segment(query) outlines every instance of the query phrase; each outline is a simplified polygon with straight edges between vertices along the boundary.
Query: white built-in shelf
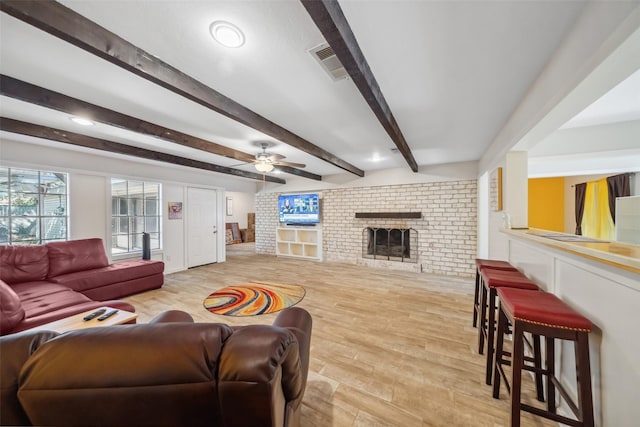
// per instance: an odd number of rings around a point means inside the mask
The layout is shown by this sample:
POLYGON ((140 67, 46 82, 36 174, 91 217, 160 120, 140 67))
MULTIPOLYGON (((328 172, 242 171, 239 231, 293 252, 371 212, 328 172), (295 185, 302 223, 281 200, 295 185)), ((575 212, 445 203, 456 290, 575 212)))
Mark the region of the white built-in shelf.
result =
POLYGON ((286 256, 321 261, 322 259, 322 240, 321 227, 318 226, 314 227, 278 227, 276 234, 276 254, 279 256, 286 256))

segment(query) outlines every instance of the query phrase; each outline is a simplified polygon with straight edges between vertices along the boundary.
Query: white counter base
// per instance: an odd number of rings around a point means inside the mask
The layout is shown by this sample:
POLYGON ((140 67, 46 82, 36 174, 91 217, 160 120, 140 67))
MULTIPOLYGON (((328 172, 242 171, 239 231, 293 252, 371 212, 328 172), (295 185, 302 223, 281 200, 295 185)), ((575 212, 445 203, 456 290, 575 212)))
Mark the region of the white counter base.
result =
MULTIPOLYGON (((640 406, 637 401, 640 388, 640 275, 628 269, 616 267, 606 260, 599 262, 590 255, 586 256, 541 242, 526 235, 525 231, 505 230, 509 241, 509 261, 545 290, 555 294, 577 311, 591 320, 594 326, 589 338, 595 418, 597 426, 635 426, 640 418, 640 406)), ((556 365, 559 369, 559 379, 575 397, 575 363, 572 343, 563 343, 557 355, 556 365)))

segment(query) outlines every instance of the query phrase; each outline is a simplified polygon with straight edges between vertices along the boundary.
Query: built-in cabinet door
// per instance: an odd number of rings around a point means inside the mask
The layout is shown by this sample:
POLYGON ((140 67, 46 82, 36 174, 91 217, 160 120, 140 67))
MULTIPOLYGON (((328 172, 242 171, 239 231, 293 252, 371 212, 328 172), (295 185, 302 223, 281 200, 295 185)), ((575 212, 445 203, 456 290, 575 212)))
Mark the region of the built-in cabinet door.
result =
POLYGON ((218 236, 217 223, 217 191, 197 188, 188 187, 187 192, 187 244, 188 248, 187 253, 187 267, 192 267, 217 262, 217 240, 218 236))

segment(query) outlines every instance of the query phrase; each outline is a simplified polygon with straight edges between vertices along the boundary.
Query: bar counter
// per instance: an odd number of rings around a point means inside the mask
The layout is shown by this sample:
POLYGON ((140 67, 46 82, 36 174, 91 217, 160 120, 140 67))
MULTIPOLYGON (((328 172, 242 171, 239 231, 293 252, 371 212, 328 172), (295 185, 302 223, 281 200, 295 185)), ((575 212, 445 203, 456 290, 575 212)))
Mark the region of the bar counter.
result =
POLYGON ((537 243, 566 252, 578 255, 591 260, 640 274, 640 245, 627 244, 619 242, 599 241, 574 235, 543 230, 537 229, 518 230, 510 229, 503 231, 512 236, 530 240, 537 243))
MULTIPOLYGON (((508 241, 508 261, 519 269, 543 289, 556 295, 593 322, 593 330, 589 337, 595 417, 597 426, 635 426, 640 418, 640 406, 637 399, 640 388, 640 246, 615 242, 596 241, 573 235, 535 229, 519 230, 508 229, 502 230, 508 241)), ((555 363, 561 368, 560 379, 575 396, 575 365, 572 343, 563 343, 555 363)))

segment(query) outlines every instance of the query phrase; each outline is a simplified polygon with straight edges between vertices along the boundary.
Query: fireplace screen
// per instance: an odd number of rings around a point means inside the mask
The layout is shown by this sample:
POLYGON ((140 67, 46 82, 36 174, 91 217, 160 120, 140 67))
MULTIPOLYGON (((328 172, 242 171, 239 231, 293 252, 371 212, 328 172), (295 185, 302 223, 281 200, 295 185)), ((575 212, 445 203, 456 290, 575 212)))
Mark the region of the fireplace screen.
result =
POLYGON ((410 228, 405 229, 391 228, 393 229, 368 227, 363 230, 363 235, 362 239, 363 245, 362 254, 363 258, 377 259, 404 262, 417 262, 418 246, 417 231, 410 228))

